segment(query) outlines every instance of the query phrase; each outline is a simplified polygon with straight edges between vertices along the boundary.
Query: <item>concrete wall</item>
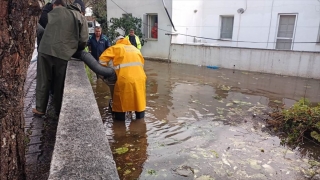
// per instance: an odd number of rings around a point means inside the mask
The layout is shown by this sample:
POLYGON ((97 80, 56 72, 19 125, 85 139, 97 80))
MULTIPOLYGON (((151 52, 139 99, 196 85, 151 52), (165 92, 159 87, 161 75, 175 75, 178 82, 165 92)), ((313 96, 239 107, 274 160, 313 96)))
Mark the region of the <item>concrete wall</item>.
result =
POLYGON ((249 71, 277 74, 320 79, 320 53, 312 52, 304 52, 284 51, 260 49, 240 48, 209 46, 200 45, 172 44, 170 51, 170 61, 175 62, 195 65, 210 66, 218 66, 222 68, 234 69, 249 71))
MULTIPOLYGON (((112 18, 117 18, 122 17, 122 14, 128 13, 132 13, 132 16, 137 17, 143 19, 143 15, 150 13, 156 13, 158 16, 158 40, 148 40, 147 38, 147 43, 145 43, 141 50, 142 54, 146 57, 160 58, 164 59, 168 59, 170 42, 171 42, 171 37, 164 34, 172 31, 172 27, 170 21, 165 11, 161 0, 127 0, 115 1, 107 0, 107 13, 108 19, 112 18), (119 5, 122 9, 118 8, 119 5), (115 2, 117 3, 117 5, 114 3, 115 2)), ((170 15, 171 15, 172 5, 172 0, 165 0, 166 5, 168 9, 170 15)), ((143 31, 143 26, 142 29, 143 31)))
MULTIPOLYGON (((294 36, 294 42, 316 42, 318 36, 320 16, 320 2, 316 0, 223 0, 195 0, 191 1, 187 0, 173 0, 172 13, 173 21, 176 27, 178 33, 216 39, 220 38, 221 15, 230 15, 234 16, 234 20, 232 41, 243 41, 264 42, 262 43, 249 43, 204 39, 195 39, 203 43, 212 44, 222 46, 275 49, 275 44, 278 27, 279 14, 297 14, 296 25, 294 36), (236 13, 239 8, 247 9, 243 14, 236 13)), ((312 43, 294 43, 292 50, 303 51, 320 51, 320 44, 312 43)), ((173 36, 172 42, 181 44, 188 43, 194 43, 195 38, 182 35, 173 36)))
POLYGON ((51 163, 49 178, 50 180, 73 179, 95 179, 118 180, 119 178, 116 167, 106 134, 94 95, 93 91, 85 71, 83 62, 69 61, 68 65, 65 83, 63 101, 57 129, 55 145, 51 163))

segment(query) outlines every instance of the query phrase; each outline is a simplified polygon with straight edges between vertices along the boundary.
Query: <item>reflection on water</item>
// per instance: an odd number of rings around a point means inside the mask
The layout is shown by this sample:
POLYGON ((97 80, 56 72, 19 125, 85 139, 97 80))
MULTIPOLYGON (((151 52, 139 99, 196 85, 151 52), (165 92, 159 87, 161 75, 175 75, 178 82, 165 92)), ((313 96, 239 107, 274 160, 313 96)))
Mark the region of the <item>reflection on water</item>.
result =
POLYGON ((113 124, 112 127, 112 132, 111 136, 114 137, 109 139, 110 145, 112 148, 113 152, 117 152, 114 155, 114 159, 117 165, 118 171, 121 179, 132 179, 132 177, 138 178, 142 171, 143 165, 147 158, 147 143, 146 126, 145 122, 142 118, 141 120, 132 121, 128 127, 126 125, 124 121, 108 122, 113 124), (126 178, 127 175, 131 178, 126 178))
POLYGON ((320 102, 320 81, 316 80, 229 70, 215 70, 202 67, 146 61, 145 69, 147 76, 147 105, 146 116, 144 120, 120 122, 113 122, 111 116, 107 111, 109 96, 108 88, 100 79, 93 84, 99 108, 104 120, 110 143, 121 179, 262 179, 304 179, 310 167, 308 163, 309 159, 319 160, 319 145, 310 143, 293 150, 287 147, 281 146, 279 138, 271 134, 265 126, 265 114, 271 108, 288 107, 302 97, 308 98, 314 103, 320 102))

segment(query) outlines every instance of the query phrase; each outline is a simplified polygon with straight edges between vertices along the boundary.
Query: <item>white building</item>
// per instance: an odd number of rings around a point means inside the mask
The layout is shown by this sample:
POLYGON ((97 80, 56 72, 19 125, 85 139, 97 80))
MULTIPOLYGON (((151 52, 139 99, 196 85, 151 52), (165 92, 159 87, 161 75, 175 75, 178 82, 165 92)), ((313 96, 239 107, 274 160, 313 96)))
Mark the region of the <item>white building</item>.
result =
POLYGON ((202 39, 183 36, 179 35, 174 39, 173 43, 184 43, 197 42, 213 44, 222 46, 273 49, 284 49, 300 51, 320 51, 320 44, 314 43, 319 41, 320 4, 319 0, 200 0, 196 1, 184 0, 173 0, 173 9, 172 13, 173 21, 179 33, 215 39, 220 39, 218 40, 202 39), (300 43, 302 42, 315 42, 313 43, 300 43))
MULTIPOLYGON (((168 59, 171 37, 164 33, 172 33, 172 27, 169 19, 164 9, 162 0, 107 0, 107 13, 108 19, 113 18, 118 18, 122 17, 127 13, 132 14, 132 16, 137 17, 143 19, 144 26, 143 32, 147 41, 142 48, 142 52, 144 56, 149 57, 155 57, 164 59, 168 59), (151 30, 155 22, 158 22, 158 38, 151 38, 151 30)), ((165 0, 165 2, 170 14, 172 9, 172 0, 165 0)))
POLYGON ((107 5, 108 17, 120 17, 127 12, 132 14, 133 16, 142 18, 145 26, 143 30, 146 36, 147 42, 142 48, 142 52, 145 57, 168 59, 174 62, 202 65, 215 65, 226 68, 234 68, 245 70, 306 77, 320 78, 320 72, 312 67, 320 67, 320 58, 318 54, 305 52, 320 52, 319 24, 320 20, 320 0, 163 0, 107 0, 107 5), (151 28, 156 20, 158 23, 158 39, 150 38, 151 28), (277 69, 273 68, 266 69, 267 63, 277 60, 281 63, 273 62, 273 66, 277 66, 277 69), (175 27, 175 31, 164 8, 163 2, 165 2, 169 14, 175 27), (263 62, 252 62, 251 58, 264 58, 263 62), (267 52, 272 54, 265 55, 266 49, 271 50, 267 52), (293 66, 290 68, 280 67, 283 66, 293 66), (296 51, 301 52, 298 55, 296 51), (290 61, 287 59, 296 59, 290 61), (231 53, 233 56, 229 57, 231 53))

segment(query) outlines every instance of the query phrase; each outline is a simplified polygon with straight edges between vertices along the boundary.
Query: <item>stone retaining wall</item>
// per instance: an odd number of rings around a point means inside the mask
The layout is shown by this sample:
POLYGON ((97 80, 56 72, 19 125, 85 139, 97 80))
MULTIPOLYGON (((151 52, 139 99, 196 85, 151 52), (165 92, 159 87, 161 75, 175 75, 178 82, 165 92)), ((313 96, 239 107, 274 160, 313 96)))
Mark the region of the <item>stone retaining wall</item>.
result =
POLYGON ((64 93, 62 106, 57 129, 55 145, 50 168, 49 180, 74 179, 95 179, 118 180, 119 178, 106 134, 94 95, 92 88, 86 74, 83 62, 77 61, 70 61, 68 65, 65 83, 64 93))

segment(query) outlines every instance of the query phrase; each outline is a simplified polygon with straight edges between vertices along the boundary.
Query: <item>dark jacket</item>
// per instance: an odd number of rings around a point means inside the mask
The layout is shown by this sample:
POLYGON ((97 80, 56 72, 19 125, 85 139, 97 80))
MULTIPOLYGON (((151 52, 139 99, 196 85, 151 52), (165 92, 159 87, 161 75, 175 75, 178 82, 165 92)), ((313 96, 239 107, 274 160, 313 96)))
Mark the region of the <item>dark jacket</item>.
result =
POLYGON ((87 22, 84 16, 80 12, 78 8, 74 6, 68 6, 68 8, 60 6, 58 6, 48 13, 48 23, 45 29, 42 39, 40 43, 39 52, 59 58, 65 60, 70 60, 70 57, 78 50, 83 50, 88 40, 88 27, 87 22))
POLYGON ((72 4, 78 3, 79 4, 81 8, 81 12, 85 13, 85 6, 82 0, 74 0, 74 3, 72 4))
POLYGON ((46 28, 46 26, 48 22, 48 16, 47 14, 53 9, 53 5, 52 3, 48 3, 43 7, 42 12, 39 20, 39 24, 44 28, 46 28))
POLYGON ((96 37, 94 33, 91 37, 90 35, 87 45, 91 47, 91 53, 93 57, 97 60, 99 60, 100 55, 108 48, 112 45, 111 44, 109 40, 106 36, 102 34, 100 37, 99 41, 96 40, 96 37))

